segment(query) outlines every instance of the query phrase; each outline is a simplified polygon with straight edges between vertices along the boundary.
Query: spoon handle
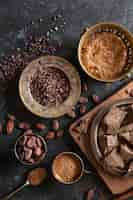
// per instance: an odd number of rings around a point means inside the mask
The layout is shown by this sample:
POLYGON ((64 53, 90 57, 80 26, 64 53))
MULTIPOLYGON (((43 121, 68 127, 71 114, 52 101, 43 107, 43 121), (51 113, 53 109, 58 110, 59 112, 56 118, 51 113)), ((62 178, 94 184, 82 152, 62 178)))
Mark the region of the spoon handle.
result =
POLYGON ((26 183, 22 185, 9 194, 2 199, 0 200, 9 200, 11 198, 18 192, 28 185, 27 181, 26 183))

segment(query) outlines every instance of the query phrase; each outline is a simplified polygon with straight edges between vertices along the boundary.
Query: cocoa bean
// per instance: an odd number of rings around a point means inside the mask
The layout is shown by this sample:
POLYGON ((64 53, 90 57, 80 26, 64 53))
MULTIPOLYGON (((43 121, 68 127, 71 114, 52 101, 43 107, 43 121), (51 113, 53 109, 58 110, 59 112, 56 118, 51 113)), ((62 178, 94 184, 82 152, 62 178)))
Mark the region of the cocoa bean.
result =
POLYGON ((88 103, 88 98, 86 97, 81 96, 79 100, 80 103, 83 104, 88 103))
POLYGON ((30 129, 30 124, 26 122, 20 122, 18 125, 19 128, 22 129, 26 130, 30 129))
POLYGON ((60 130, 56 132, 56 136, 58 137, 62 137, 64 133, 64 131, 62 130, 60 130))
POLYGON ((10 114, 8 114, 8 119, 9 119, 13 121, 17 120, 16 119, 16 117, 14 115, 10 114))
POLYGON ((47 141, 48 140, 51 139, 55 139, 55 132, 53 131, 49 131, 46 136, 47 141))
POLYGON ((45 124, 41 123, 38 123, 34 126, 39 130, 44 130, 46 128, 45 124))
POLYGON ((53 128, 55 131, 58 130, 60 125, 59 126, 59 121, 57 120, 53 120, 53 128))
POLYGON ((12 134, 12 133, 14 129, 14 121, 12 120, 8 120, 6 127, 6 131, 8 135, 12 134))
POLYGON ((75 118, 76 116, 76 114, 74 110, 70 110, 72 111, 67 112, 67 115, 72 118, 75 118))
POLYGON ((2 122, 0 122, 0 135, 2 133, 3 129, 2 122))
POLYGON ((87 92, 88 90, 88 88, 87 83, 83 83, 83 92, 87 92))
POLYGON ((80 113, 81 115, 85 113, 86 111, 86 106, 85 105, 81 105, 80 108, 80 113))

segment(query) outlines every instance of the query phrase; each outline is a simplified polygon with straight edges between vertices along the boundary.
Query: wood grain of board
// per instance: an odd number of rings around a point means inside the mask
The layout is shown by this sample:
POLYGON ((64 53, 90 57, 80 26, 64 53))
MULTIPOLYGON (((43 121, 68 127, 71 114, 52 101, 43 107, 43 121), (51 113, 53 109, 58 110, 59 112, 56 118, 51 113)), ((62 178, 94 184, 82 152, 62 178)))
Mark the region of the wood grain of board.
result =
MULTIPOLYGON (((133 177, 124 177, 112 176, 108 174, 99 166, 95 160, 93 155, 92 155, 90 146, 89 141, 89 136, 91 123, 93 119, 96 115, 103 107, 104 106, 109 104, 116 100, 129 97, 127 92, 126 91, 132 88, 133 88, 133 81, 132 81, 129 83, 114 94, 98 105, 86 114, 77 120, 71 125, 69 130, 70 134, 76 143, 77 143, 81 150, 83 152, 94 167, 96 170, 98 174, 104 182, 108 188, 114 195, 123 194, 124 199, 126 199, 126 197, 130 195, 130 196, 133 195, 133 192, 131 191, 128 193, 127 191, 133 187, 133 177), (126 193, 126 194, 123 193, 127 192, 126 193), (87 123, 87 127, 86 125, 87 123)), ((122 200, 122 196, 119 196, 115 198, 117 199, 121 199, 122 200)))

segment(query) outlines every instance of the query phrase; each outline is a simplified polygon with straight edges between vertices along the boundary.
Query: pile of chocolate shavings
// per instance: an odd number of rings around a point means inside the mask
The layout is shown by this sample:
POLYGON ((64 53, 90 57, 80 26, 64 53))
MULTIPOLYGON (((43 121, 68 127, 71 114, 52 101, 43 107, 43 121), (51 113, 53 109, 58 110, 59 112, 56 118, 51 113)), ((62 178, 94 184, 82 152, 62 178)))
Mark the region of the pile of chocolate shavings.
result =
POLYGON ((51 47, 44 36, 43 36, 39 38, 34 38, 31 36, 30 36, 25 43, 24 48, 21 52, 17 52, 17 53, 3 58, 0 62, 0 89, 1 91, 5 91, 8 87, 9 85, 9 81, 14 81, 18 79, 20 75, 23 70, 27 65, 30 62, 34 59, 38 58, 40 56, 48 55, 52 55, 55 53, 56 49, 52 46, 51 47))

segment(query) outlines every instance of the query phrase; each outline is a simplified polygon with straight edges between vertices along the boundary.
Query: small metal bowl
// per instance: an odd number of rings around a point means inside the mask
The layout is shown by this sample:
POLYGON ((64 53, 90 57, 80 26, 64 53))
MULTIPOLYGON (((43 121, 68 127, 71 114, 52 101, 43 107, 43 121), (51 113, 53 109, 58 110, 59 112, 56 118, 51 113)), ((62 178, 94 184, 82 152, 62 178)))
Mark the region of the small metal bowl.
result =
POLYGON ((21 160, 20 156, 18 155, 17 148, 19 141, 25 136, 23 135, 19 136, 16 141, 14 147, 14 152, 17 159, 21 164, 29 166, 33 166, 38 164, 42 162, 42 161, 45 157, 47 153, 47 144, 42 136, 33 134, 31 135, 34 135, 40 139, 41 140, 44 147, 44 151, 45 150, 43 154, 39 159, 39 160, 34 163, 24 162, 26 161, 21 160))
POLYGON ((50 118, 54 118, 59 117, 65 114, 73 108, 77 103, 80 96, 81 90, 81 83, 79 75, 77 71, 73 65, 69 62, 63 58, 55 56, 44 56, 32 61, 24 70, 21 75, 19 82, 19 91, 20 97, 22 101, 26 108, 34 114, 41 117, 50 118), (70 91, 69 95, 63 103, 59 105, 48 106, 44 106, 38 103, 33 97, 30 90, 30 86, 31 78, 38 69, 42 70, 42 67, 53 67, 58 69, 64 72, 64 73, 68 79, 70 84, 70 91))
MULTIPOLYGON (((84 174, 91 174, 92 172, 88 170, 85 169, 85 166, 83 161, 81 157, 77 154, 73 152, 63 152, 59 154, 54 158, 52 165, 52 173, 55 179, 59 182, 67 185, 76 183, 77 182, 81 179, 84 174), (55 172, 54 165, 56 160, 62 156, 64 155, 68 155, 74 157, 72 158, 78 160, 79 163, 81 168, 80 171, 79 176, 76 177, 75 180, 71 181, 64 181, 63 178, 62 178, 55 172)), ((67 171, 66 173, 68 173, 67 171)))
POLYGON ((97 81, 108 82, 113 82, 119 80, 124 79, 128 73, 130 73, 133 68, 133 36, 131 32, 130 32, 124 27, 118 24, 110 23, 100 23, 93 26, 89 27, 86 28, 80 39, 79 45, 78 48, 78 56, 79 62, 82 68, 88 75, 94 79, 99 80, 97 81), (120 38, 124 43, 127 49, 128 55, 127 62, 123 69, 124 69, 122 74, 120 76, 109 80, 105 79, 101 79, 97 77, 88 70, 83 61, 82 56, 82 50, 86 41, 88 41, 88 38, 96 33, 100 33, 98 32, 109 32, 113 33, 120 38))
POLYGON ((112 175, 122 176, 123 175, 125 171, 117 169, 111 168, 110 166, 103 164, 103 156, 100 148, 98 142, 99 127, 101 122, 103 118, 109 111, 111 107, 115 105, 116 106, 128 105, 133 104, 133 98, 126 98, 128 99, 124 99, 113 102, 113 103, 106 106, 99 112, 98 113, 94 119, 91 126, 90 135, 90 140, 91 150, 94 157, 97 162, 105 171, 106 172, 112 175))

